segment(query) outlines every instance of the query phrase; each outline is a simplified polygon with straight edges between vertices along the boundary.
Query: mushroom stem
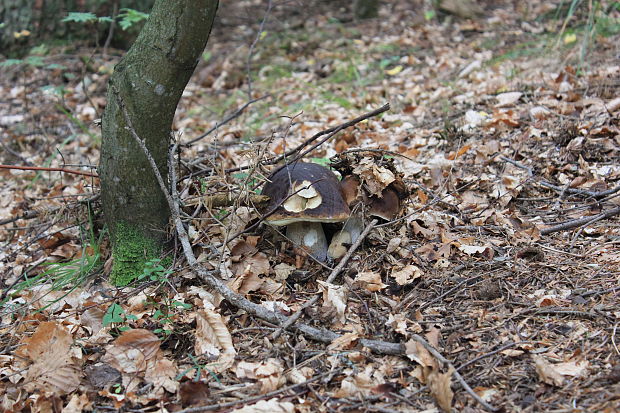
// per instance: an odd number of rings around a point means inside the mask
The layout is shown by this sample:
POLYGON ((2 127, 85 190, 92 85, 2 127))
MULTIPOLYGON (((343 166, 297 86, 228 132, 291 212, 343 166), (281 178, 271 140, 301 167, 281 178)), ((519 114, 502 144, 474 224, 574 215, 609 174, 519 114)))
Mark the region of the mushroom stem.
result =
POLYGON ((363 222, 361 218, 356 216, 351 216, 345 223, 342 229, 334 235, 328 248, 328 254, 331 259, 338 259, 345 255, 350 245, 354 243, 360 236, 363 230, 363 222))
POLYGON ((287 225, 287 237, 295 244, 307 250, 309 254, 319 261, 324 263, 327 259, 327 243, 321 222, 309 222, 297 222, 287 225))

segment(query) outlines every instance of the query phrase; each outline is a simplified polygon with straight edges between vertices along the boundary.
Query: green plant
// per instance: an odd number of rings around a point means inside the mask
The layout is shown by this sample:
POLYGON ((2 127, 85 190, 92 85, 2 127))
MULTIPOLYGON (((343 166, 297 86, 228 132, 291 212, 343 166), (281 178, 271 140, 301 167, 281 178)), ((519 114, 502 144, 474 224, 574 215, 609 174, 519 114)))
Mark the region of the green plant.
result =
POLYGON ((172 273, 172 269, 166 269, 162 264, 162 259, 158 258, 153 258, 145 262, 143 271, 137 278, 138 281, 146 280, 162 282, 165 282, 170 274, 172 273))
POLYGON ((144 13, 133 9, 127 8, 122 8, 117 18, 119 19, 119 26, 124 30, 128 30, 134 25, 149 18, 149 13, 144 13))
MULTIPOLYGON (((127 314, 123 308, 118 303, 114 303, 109 306, 106 312, 103 317, 103 325, 107 327, 116 324, 123 324, 128 322, 137 320, 136 316, 131 314, 127 314)), ((129 329, 129 326, 118 326, 118 331, 124 331, 129 329)))
POLYGON ((97 17, 94 13, 88 12, 69 12, 67 16, 60 21, 64 23, 69 22, 82 23, 82 24, 98 22, 104 22, 109 23, 113 20, 109 17, 97 17))
POLYGON ((121 383, 116 383, 111 386, 111 388, 113 393, 117 394, 121 394, 123 390, 123 387, 121 383))
MULTIPOLYGON (((136 24, 148 18, 149 14, 128 8, 122 8, 116 19, 119 25, 122 30, 127 30, 136 24)), ((60 21, 63 22, 71 22, 83 24, 100 23, 110 23, 116 20, 109 16, 96 16, 95 14, 88 12, 69 12, 67 16, 60 21)))
POLYGON ((0 63, 0 67, 6 67, 24 64, 34 67, 38 67, 45 66, 45 63, 42 56, 29 56, 24 59, 7 59, 0 63))
POLYGON ((186 310, 192 308, 191 304, 184 303, 174 300, 169 305, 165 304, 160 305, 155 311, 152 316, 154 320, 158 321, 162 326, 161 328, 157 328, 152 331, 156 334, 162 334, 165 336, 169 336, 173 331, 174 320, 173 317, 175 310, 179 309, 186 310))
POLYGON ((201 377, 203 370, 208 372, 211 376, 216 382, 221 383, 216 373, 211 370, 207 368, 207 363, 200 363, 198 359, 194 356, 188 353, 188 356, 193 365, 181 372, 176 376, 175 380, 180 380, 186 375, 193 370, 197 371, 194 377, 194 381, 199 381, 201 377))

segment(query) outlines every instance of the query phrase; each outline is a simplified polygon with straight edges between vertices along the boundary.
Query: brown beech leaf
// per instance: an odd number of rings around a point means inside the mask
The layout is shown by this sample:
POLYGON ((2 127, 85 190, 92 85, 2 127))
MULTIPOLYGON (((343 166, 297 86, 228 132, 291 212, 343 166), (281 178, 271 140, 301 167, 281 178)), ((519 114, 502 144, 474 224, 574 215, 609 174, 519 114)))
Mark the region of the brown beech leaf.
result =
POLYGON ((72 335, 60 324, 53 322, 42 322, 32 336, 24 338, 15 354, 21 357, 28 359, 32 362, 25 376, 25 388, 31 391, 39 388, 59 394, 65 394, 74 391, 79 385, 81 376, 79 366, 72 358, 70 350, 73 340, 72 335))
POLYGON ((160 350, 160 341, 156 335, 149 331, 144 329, 131 329, 123 332, 112 344, 108 346, 103 360, 119 371, 125 374, 130 374, 143 373, 147 367, 147 361, 156 358, 160 350))
POLYGON ((412 339, 405 343, 406 353, 407 357, 412 360, 424 367, 428 367, 434 369, 438 369, 439 366, 437 361, 424 346, 420 343, 412 339))
POLYGON ((236 353, 230 333, 221 315, 214 310, 206 309, 197 312, 196 317, 195 345, 194 350, 197 355, 207 354, 220 357, 213 365, 212 369, 217 372, 221 372, 231 367, 236 353))
POLYGON ((561 386, 564 384, 565 376, 578 377, 585 375, 589 366, 588 360, 571 360, 566 362, 556 363, 551 363, 545 360, 544 356, 537 355, 533 357, 535 367, 540 379, 545 383, 556 386, 561 386))
POLYGON ((427 381, 430 392, 433 397, 442 411, 446 412, 450 412, 451 410, 453 396, 453 392, 450 387, 452 374, 454 373, 454 368, 452 367, 445 373, 441 373, 434 369, 429 375, 427 381))
POLYGON ((239 362, 236 368, 235 373, 238 378, 248 378, 257 380, 261 385, 261 394, 276 390, 283 385, 286 381, 283 368, 280 360, 272 358, 259 362, 247 362, 243 361, 239 362))
POLYGON ((381 275, 377 272, 359 272, 356 276, 354 280, 354 285, 359 286, 365 289, 370 292, 375 292, 385 288, 388 285, 383 284, 381 279, 381 275))
POLYGON ((390 276, 394 278, 397 283, 402 286, 407 285, 411 283, 422 276, 422 271, 419 267, 410 264, 399 270, 391 273, 390 276))

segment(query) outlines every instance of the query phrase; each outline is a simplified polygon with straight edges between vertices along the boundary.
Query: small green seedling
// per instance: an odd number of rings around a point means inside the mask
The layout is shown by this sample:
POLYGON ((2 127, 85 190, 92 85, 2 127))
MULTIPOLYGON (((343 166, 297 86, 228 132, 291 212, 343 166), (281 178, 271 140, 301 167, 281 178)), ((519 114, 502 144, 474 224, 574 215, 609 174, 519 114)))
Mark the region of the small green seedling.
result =
MULTIPOLYGON (((133 321, 138 320, 136 316, 131 314, 127 314, 123 308, 118 303, 113 303, 107 310, 103 318, 103 325, 107 327, 113 324, 123 324, 129 321, 133 321)), ((129 326, 119 326, 117 330, 121 331, 129 330, 129 326)))
POLYGON ((140 281, 145 280, 164 282, 168 279, 168 277, 173 271, 165 268, 162 264, 162 260, 159 258, 155 258, 146 262, 142 274, 139 275, 137 279, 140 281))

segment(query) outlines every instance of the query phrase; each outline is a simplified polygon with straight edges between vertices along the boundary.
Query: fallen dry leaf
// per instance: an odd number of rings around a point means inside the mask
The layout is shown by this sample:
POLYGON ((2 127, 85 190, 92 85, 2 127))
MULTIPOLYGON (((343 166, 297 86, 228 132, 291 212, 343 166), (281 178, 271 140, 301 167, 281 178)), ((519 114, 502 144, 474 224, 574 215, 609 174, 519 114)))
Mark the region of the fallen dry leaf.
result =
POLYGON ((398 285, 407 285, 411 283, 415 280, 419 278, 423 275, 422 271, 419 267, 410 264, 398 271, 393 272, 389 275, 394 278, 398 285))
POLYGON ((197 356, 205 354, 218 357, 217 361, 212 364, 210 368, 217 372, 221 372, 231 367, 236 353, 230 333, 221 315, 214 310, 208 309, 200 310, 196 313, 196 323, 194 351, 197 356))
POLYGON ((256 403, 245 406, 239 409, 232 410, 233 413, 295 413, 295 407, 294 403, 281 401, 275 398, 267 400, 261 400, 256 403))
POLYGON ((565 376, 578 377, 583 376, 587 371, 589 364, 586 360, 579 361, 575 360, 566 362, 556 363, 551 363, 545 360, 544 356, 536 355, 533 358, 536 370, 541 380, 546 383, 556 386, 561 386, 564 384, 565 376))
POLYGON ((359 272, 356 276, 354 280, 354 285, 359 286, 365 289, 370 292, 375 292, 385 288, 388 285, 383 284, 381 279, 381 275, 377 272, 359 272))
POLYGON ((454 368, 451 367, 446 373, 441 373, 434 369, 428 376, 427 384, 433 397, 443 412, 450 412, 452 406, 453 392, 450 387, 451 383, 451 378, 454 372, 454 368))
POLYGON ((317 280, 323 292, 323 307, 330 309, 335 309, 338 319, 341 323, 345 323, 346 319, 345 313, 348 294, 346 287, 327 283, 323 281, 317 280))
POLYGON ((78 386, 81 380, 80 365, 72 356, 71 347, 73 340, 72 335, 60 324, 53 322, 42 322, 37 328, 31 337, 24 338, 15 354, 29 360, 31 363, 25 375, 24 388, 30 391, 41 389, 58 394, 65 394, 74 391, 78 386))
POLYGON ((351 349, 355 347, 360 336, 357 333, 349 332, 344 334, 343 334, 334 340, 329 344, 328 349, 332 351, 335 350, 347 350, 351 349))
POLYGON ((405 343, 406 350, 406 354, 409 359, 414 361, 424 367, 428 367, 437 370, 439 366, 437 361, 428 351, 422 344, 412 339, 405 343))
POLYGON ((284 384, 286 380, 284 374, 284 370, 280 361, 274 358, 270 358, 262 362, 255 363, 242 361, 237 364, 235 371, 236 376, 239 378, 248 378, 257 380, 261 385, 260 393, 264 394, 277 389, 284 384))

